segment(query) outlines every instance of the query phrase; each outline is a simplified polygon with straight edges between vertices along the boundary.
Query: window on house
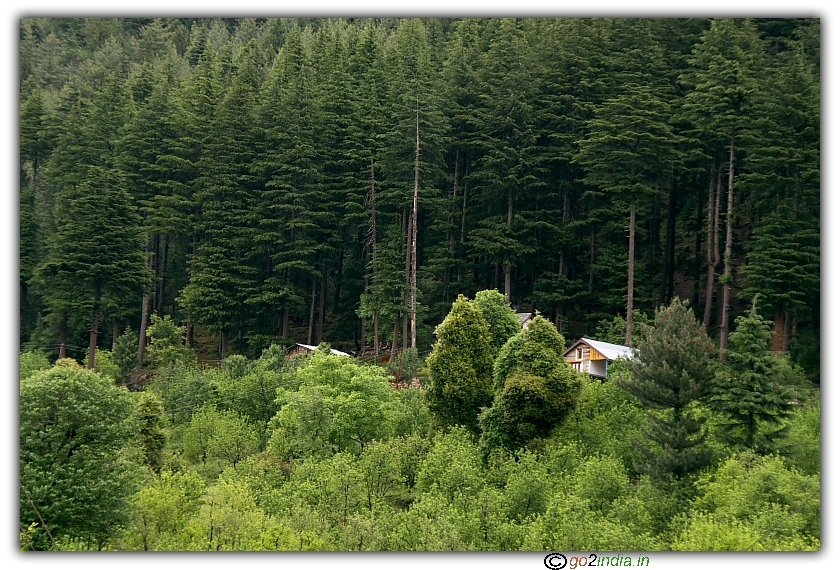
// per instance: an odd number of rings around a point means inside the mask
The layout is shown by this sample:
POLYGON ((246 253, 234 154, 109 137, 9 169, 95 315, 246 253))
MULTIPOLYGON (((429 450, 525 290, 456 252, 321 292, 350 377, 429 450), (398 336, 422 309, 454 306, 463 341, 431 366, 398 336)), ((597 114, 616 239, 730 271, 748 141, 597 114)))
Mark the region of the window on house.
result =
POLYGON ((582 355, 583 351, 582 348, 578 348, 577 351, 577 359, 582 359, 582 355))

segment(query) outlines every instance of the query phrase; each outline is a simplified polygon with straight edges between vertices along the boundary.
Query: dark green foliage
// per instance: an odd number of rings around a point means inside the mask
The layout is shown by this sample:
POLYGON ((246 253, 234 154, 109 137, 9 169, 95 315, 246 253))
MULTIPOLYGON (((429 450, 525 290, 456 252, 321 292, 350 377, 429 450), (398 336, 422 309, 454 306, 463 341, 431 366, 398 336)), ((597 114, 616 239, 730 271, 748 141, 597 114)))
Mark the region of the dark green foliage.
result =
POLYGON ((770 349, 771 335, 771 323, 763 319, 757 312, 756 299, 750 312, 736 319, 736 329, 731 336, 725 368, 721 370, 715 383, 714 394, 709 404, 727 419, 725 429, 730 443, 750 448, 762 453, 778 450, 778 441, 786 430, 784 421, 793 411, 793 399, 797 396, 795 388, 789 385, 793 372, 789 363, 773 354, 770 349))
POLYGON ((490 345, 491 339, 488 326, 480 310, 461 295, 452 305, 452 309, 443 322, 437 328, 437 341, 428 360, 430 384, 427 390, 427 399, 430 409, 439 421, 446 425, 463 425, 478 433, 478 414, 482 407, 489 405, 492 399, 492 369, 493 363, 490 345))
MULTIPOLYGON (((80 360, 88 347, 95 372, 144 385, 146 399, 108 449, 71 477, 62 458, 33 457, 44 477, 31 498, 57 497, 46 521, 62 550, 546 550, 819 550, 820 410, 805 381, 820 382, 820 24, 818 19, 666 18, 21 18, 20 31, 20 341, 21 363, 22 386, 44 374, 61 350, 80 360), (691 310, 737 319, 759 293, 758 313, 774 320, 773 353, 737 350, 721 370, 719 402, 704 401, 691 341, 696 331, 677 331, 638 363, 612 362, 607 382, 576 376, 562 361, 562 335, 644 347, 655 306, 669 303, 676 292, 691 299, 691 310), (794 408, 757 423, 753 448, 781 456, 730 455, 748 443, 749 406, 786 387, 794 408), (375 320, 381 368, 326 354, 286 360, 289 345, 329 343, 370 363, 375 320), (435 330, 461 293, 473 311, 442 336, 427 363, 435 330), (136 363, 138 336, 123 333, 111 349, 111 330, 136 330, 151 322, 149 361, 136 363), (417 348, 410 348, 412 242, 417 235, 417 348), (723 311, 724 295, 703 288, 707 270, 740 297, 723 311), (719 175, 723 192, 717 238, 722 263, 713 268, 715 192, 719 175), (527 338, 509 309, 543 314, 527 338), (418 125, 418 227, 411 227, 418 125), (425 390, 393 388, 393 376, 418 378, 425 390), (727 217, 729 150, 734 164, 733 209, 727 217), (727 221, 733 229, 731 254, 722 255, 727 221), (694 474, 710 452, 722 461, 694 474), (63 517, 72 498, 82 515, 63 517), (648 358, 648 374, 628 375, 648 358)), ((21 548, 50 548, 47 532, 21 492, 21 548)), ((106 393, 75 431, 105 429, 122 400, 106 393)), ((51 419, 21 409, 21 425, 51 419)), ((73 359, 64 359, 58 369, 82 373, 73 359)), ((70 389, 55 407, 77 405, 70 389)))
POLYGON ((482 432, 482 444, 486 452, 495 447, 501 446, 513 450, 520 448, 534 439, 548 436, 553 428, 563 424, 574 407, 581 388, 581 381, 562 356, 565 349, 564 339, 550 322, 537 315, 525 330, 520 332, 506 343, 499 355, 494 369, 495 398, 492 406, 482 413, 480 420, 482 432))
POLYGON ((195 355, 190 349, 184 346, 185 333, 186 329, 175 324, 169 314, 161 318, 152 314, 151 323, 147 330, 147 335, 151 340, 146 355, 152 367, 158 368, 180 364, 190 365, 195 359, 195 355))
POLYGON ((657 309, 652 326, 646 327, 645 339, 636 346, 635 358, 628 363, 629 377, 618 382, 620 386, 638 398, 643 406, 663 413, 649 413, 649 430, 645 436, 654 446, 653 450, 642 444, 638 448, 645 461, 640 470, 657 478, 666 479, 672 475, 678 478, 704 468, 711 460, 710 452, 701 447, 706 434, 701 431, 701 423, 694 415, 691 405, 709 396, 715 371, 714 347, 694 315, 682 300, 674 299, 670 306, 657 309))
MULTIPOLYGON (((114 386, 112 380, 74 366, 62 366, 39 372, 20 381, 20 520, 23 527, 43 519, 54 539, 67 538, 85 543, 91 548, 101 548, 107 541, 116 536, 129 519, 129 499, 137 485, 136 474, 122 453, 130 437, 132 404, 128 390, 114 386)), ((39 549, 50 548, 47 532, 39 527, 36 542, 39 549)))
MULTIPOLYGON (((593 338, 603 342, 607 342, 619 345, 624 345, 625 340, 626 324, 625 318, 620 315, 616 315, 612 321, 605 319, 599 323, 593 338)), ((643 340, 645 327, 651 325, 651 321, 649 316, 635 308, 633 313, 632 334, 633 347, 643 340)))
POLYGON ((154 392, 144 391, 139 394, 138 400, 135 404, 135 420, 137 427, 137 440, 141 450, 143 463, 155 472, 159 472, 162 464, 163 452, 167 439, 164 429, 165 420, 163 402, 154 392))
POLYGON ((128 327, 117 339, 112 352, 112 359, 115 365, 119 368, 120 380, 124 380, 138 364, 137 359, 137 352, 139 337, 137 333, 133 331, 128 327))
POLYGON ((495 357, 507 340, 519 332, 521 328, 516 313, 512 310, 502 294, 495 290, 486 290, 477 292, 472 302, 481 312, 488 325, 491 338, 491 351, 495 357))

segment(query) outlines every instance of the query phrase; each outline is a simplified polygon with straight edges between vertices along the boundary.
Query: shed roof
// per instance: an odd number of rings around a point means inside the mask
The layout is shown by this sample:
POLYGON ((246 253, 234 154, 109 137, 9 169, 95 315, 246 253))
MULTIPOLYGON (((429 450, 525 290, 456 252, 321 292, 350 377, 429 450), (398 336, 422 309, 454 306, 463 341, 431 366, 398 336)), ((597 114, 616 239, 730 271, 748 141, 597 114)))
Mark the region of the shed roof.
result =
MULTIPOLYGON (((331 348, 330 353, 334 355, 351 357, 351 355, 347 353, 331 348)), ((303 344, 301 343, 296 343, 296 345, 310 350, 314 352, 318 347, 316 346, 303 344)))
POLYGON ((632 348, 625 346, 593 340, 591 339, 582 338, 571 346, 569 350, 573 348, 578 344, 582 342, 593 348, 609 360, 615 360, 615 359, 623 356, 628 358, 632 358, 633 354, 632 348))
POLYGON ((534 314, 530 312, 526 312, 528 313, 516 313, 518 319, 521 326, 524 326, 526 322, 532 318, 534 314))

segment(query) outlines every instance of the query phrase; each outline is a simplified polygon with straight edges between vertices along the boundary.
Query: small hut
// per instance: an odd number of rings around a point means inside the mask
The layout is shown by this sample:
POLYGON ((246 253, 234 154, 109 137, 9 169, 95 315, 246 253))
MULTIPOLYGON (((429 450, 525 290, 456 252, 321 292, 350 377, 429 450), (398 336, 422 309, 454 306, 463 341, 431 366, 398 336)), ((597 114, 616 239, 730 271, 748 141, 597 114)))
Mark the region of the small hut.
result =
POLYGON ((563 355, 574 369, 602 379, 607 377, 610 363, 620 357, 632 358, 632 349, 629 347, 582 338, 572 344, 563 355))

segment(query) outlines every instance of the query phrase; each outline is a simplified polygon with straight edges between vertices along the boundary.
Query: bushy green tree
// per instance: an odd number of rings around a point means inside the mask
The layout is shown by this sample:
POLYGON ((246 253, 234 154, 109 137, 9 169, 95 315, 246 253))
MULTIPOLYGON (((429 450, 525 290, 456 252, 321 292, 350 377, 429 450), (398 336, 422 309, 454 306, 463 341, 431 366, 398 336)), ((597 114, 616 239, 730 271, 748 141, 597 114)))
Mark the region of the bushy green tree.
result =
POLYGON ((806 475, 786 468, 782 459, 773 456, 761 457, 748 452, 728 459, 718 468, 701 477, 697 484, 699 494, 692 504, 692 515, 686 519, 682 532, 674 539, 673 548, 681 550, 814 550, 819 548, 820 522, 819 479, 817 475, 806 475))
MULTIPOLYGON (((131 397, 125 388, 114 386, 112 380, 76 366, 61 366, 36 373, 20 382, 20 521, 24 528, 33 522, 44 523, 53 537, 81 541, 89 548, 100 548, 117 535, 129 519, 129 500, 136 487, 135 470, 122 454, 130 437, 132 406, 131 397)), ((50 547, 45 530, 39 528, 35 543, 38 549, 50 547)))
POLYGON ((144 463, 155 472, 159 472, 163 461, 163 450, 167 440, 164 425, 165 420, 163 404, 159 397, 154 392, 146 391, 140 393, 135 406, 135 418, 138 443, 142 453, 144 463))
POLYGON ((115 365, 119 368, 120 380, 126 379, 137 364, 137 348, 139 340, 138 334, 127 327, 125 331, 119 335, 112 351, 112 359, 115 365))
POLYGON ((172 365, 179 362, 188 365, 195 362, 195 355, 191 349, 185 346, 185 337, 186 327, 177 326, 170 316, 166 315, 162 318, 157 315, 152 315, 151 324, 147 330, 147 334, 151 341, 146 354, 150 364, 155 368, 172 365))
POLYGON ((49 358, 45 355, 39 352, 26 351, 21 354, 19 362, 20 376, 21 381, 42 370, 45 370, 50 368, 49 358))
POLYGON ((189 471, 178 473, 163 471, 135 495, 132 502, 132 524, 123 542, 126 548, 148 551, 163 550, 178 550, 184 547, 183 533, 190 518, 195 515, 201 504, 201 499, 205 491, 205 482, 197 472, 189 471))
POLYGON ((324 457, 343 451, 358 453, 372 440, 382 440, 392 435, 399 414, 400 404, 395 392, 391 387, 387 373, 379 367, 359 365, 349 359, 319 350, 302 366, 292 373, 296 378, 292 382, 297 388, 279 388, 277 394, 277 403, 279 409, 270 426, 273 431, 269 446, 281 458, 312 456, 324 457))
POLYGON ((496 290, 485 290, 477 292, 472 302, 481 312, 489 328, 491 339, 491 351, 495 357, 506 341, 521 330, 518 318, 503 295, 496 290))
POLYGON ((491 382, 493 361, 490 345, 491 339, 488 326, 480 310, 460 294, 446 318, 437 328, 437 340, 427 361, 430 381, 427 396, 430 410, 440 422, 446 425, 463 425, 478 433, 478 415, 482 407, 489 405, 492 398, 492 387, 491 382))
POLYGON ((657 309, 652 326, 646 327, 644 340, 637 345, 634 358, 627 363, 630 375, 619 382, 620 386, 638 398, 644 407, 654 410, 665 410, 665 415, 649 414, 649 428, 645 437, 656 447, 652 449, 640 443, 636 449, 644 456, 644 462, 638 469, 657 478, 681 477, 694 472, 708 465, 711 459, 710 452, 701 446, 707 434, 701 431, 701 423, 693 414, 692 405, 710 395, 715 370, 714 347, 700 324, 684 302, 675 298, 669 306, 657 309))
POLYGON ((214 460, 220 467, 229 464, 235 467, 242 460, 259 450, 259 436, 257 431, 249 422, 234 411, 218 411, 212 406, 206 406, 194 414, 184 434, 184 453, 193 461, 201 461, 203 465, 214 460))
POLYGON ((481 414, 482 443, 486 451, 499 446, 514 450, 529 443, 533 438, 547 437, 553 428, 563 423, 573 409, 581 388, 581 381, 563 357, 566 342, 551 322, 538 314, 527 328, 513 337, 503 346, 495 365, 494 374, 495 397, 492 406, 481 414))

